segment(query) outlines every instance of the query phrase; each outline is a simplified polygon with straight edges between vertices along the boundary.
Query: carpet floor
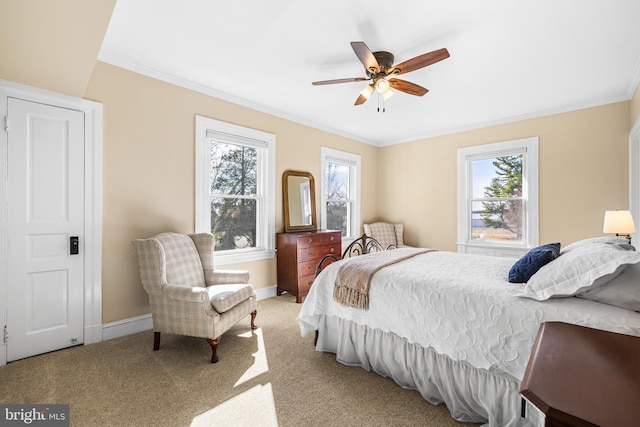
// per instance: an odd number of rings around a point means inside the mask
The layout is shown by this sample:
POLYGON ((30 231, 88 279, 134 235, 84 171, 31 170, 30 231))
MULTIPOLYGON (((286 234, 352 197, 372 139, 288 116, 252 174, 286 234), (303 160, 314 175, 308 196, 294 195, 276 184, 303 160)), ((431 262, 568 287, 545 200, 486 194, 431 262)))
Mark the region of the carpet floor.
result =
POLYGON ((296 426, 461 426, 450 415, 445 405, 434 406, 425 401, 418 392, 403 389, 391 380, 357 367, 347 367, 336 362, 335 355, 314 351, 312 335, 301 337, 296 319, 300 306, 290 294, 258 301, 257 331, 250 331, 248 316, 223 335, 218 349, 219 363, 210 364, 210 346, 202 339, 164 334, 159 351, 152 351, 153 332, 147 331, 95 344, 74 347, 9 363, 0 368, 0 402, 30 404, 69 404, 71 426, 248 426, 255 427, 296 426))

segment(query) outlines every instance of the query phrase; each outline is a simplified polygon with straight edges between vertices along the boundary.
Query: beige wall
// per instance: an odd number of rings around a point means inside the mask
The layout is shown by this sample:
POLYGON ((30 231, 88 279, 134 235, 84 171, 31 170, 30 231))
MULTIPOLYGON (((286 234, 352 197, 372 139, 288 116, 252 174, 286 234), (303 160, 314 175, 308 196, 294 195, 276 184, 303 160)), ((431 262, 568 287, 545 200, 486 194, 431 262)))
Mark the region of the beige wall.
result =
MULTIPOLYGON (((281 175, 287 169, 310 171, 316 178, 316 192, 319 188, 321 145, 362 155, 363 181, 375 182, 378 157, 377 148, 191 91, 103 63, 97 62, 84 98, 102 102, 104 111, 103 290, 103 322, 109 322, 149 313, 147 298, 139 282, 135 254, 131 245, 132 239, 148 237, 163 231, 194 232, 195 115, 200 115, 276 134, 276 224, 278 232, 283 230, 281 175)), ((231 266, 228 267, 250 269, 253 285, 258 288, 274 285, 276 281, 276 264, 274 259, 231 266)), ((363 215, 370 217, 375 214, 375 195, 366 188, 363 192, 363 215)))
POLYGON ((629 101, 613 104, 439 137, 382 148, 379 155, 380 168, 378 218, 405 223, 405 240, 407 244, 456 251, 456 174, 457 148, 535 136, 539 136, 539 181, 540 243, 559 241, 564 245, 581 238, 602 235, 602 222, 605 209, 628 209, 628 161, 629 101))
POLYGON ((83 96, 117 0, 30 0, 26 1, 0 0, 0 78, 80 98, 83 96))

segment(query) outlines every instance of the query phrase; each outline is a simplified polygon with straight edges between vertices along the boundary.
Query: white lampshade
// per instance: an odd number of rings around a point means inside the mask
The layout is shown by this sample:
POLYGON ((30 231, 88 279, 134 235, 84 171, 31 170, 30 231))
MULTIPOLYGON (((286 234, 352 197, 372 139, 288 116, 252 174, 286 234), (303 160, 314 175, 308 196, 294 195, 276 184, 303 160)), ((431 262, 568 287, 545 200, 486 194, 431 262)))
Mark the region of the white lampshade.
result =
POLYGON ((379 93, 383 94, 387 92, 389 90, 390 86, 389 82, 386 79, 382 78, 378 78, 375 82, 375 88, 379 93))
POLYGON ((359 94, 367 100, 368 100, 371 94, 374 90, 374 88, 373 84, 366 86, 359 94))
POLYGON ((394 93, 390 90, 388 90, 382 94, 383 100, 388 100, 394 93))
POLYGON ((636 232, 633 219, 629 210, 618 210, 616 211, 605 211, 603 230, 604 233, 629 234, 636 232))

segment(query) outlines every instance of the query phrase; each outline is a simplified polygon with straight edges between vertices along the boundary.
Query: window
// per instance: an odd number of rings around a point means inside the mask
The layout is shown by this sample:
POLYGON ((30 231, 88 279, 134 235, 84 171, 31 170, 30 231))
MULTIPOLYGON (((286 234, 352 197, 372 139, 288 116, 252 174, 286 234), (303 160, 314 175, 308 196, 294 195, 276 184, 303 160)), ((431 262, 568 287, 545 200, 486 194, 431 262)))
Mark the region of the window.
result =
POLYGON ((507 253, 511 250, 516 252, 536 246, 538 242, 538 193, 537 189, 538 163, 538 137, 523 139, 458 149, 458 244, 460 252, 477 252, 490 253, 492 249, 500 248, 507 253))
POLYGON ((270 258, 274 257, 275 213, 274 198, 267 195, 274 195, 275 183, 275 135, 199 116, 196 116, 196 232, 211 232, 215 237, 215 250, 216 264, 221 265, 270 258))
POLYGON ((321 152, 322 164, 321 189, 321 228, 341 231, 343 240, 353 240, 359 235, 360 223, 360 156, 328 148, 322 147, 321 152))

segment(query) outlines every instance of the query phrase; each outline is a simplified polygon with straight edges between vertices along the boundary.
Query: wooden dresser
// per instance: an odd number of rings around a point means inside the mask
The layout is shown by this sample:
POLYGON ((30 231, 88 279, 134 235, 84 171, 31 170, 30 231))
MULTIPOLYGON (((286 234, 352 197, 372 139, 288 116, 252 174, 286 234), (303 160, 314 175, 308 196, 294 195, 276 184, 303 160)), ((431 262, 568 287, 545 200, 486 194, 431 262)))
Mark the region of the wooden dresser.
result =
POLYGON ((281 295, 285 291, 296 296, 296 303, 301 303, 304 296, 306 296, 315 278, 315 270, 320 260, 327 254, 334 254, 340 257, 341 251, 341 231, 323 231, 300 232, 277 233, 277 295, 281 295))

